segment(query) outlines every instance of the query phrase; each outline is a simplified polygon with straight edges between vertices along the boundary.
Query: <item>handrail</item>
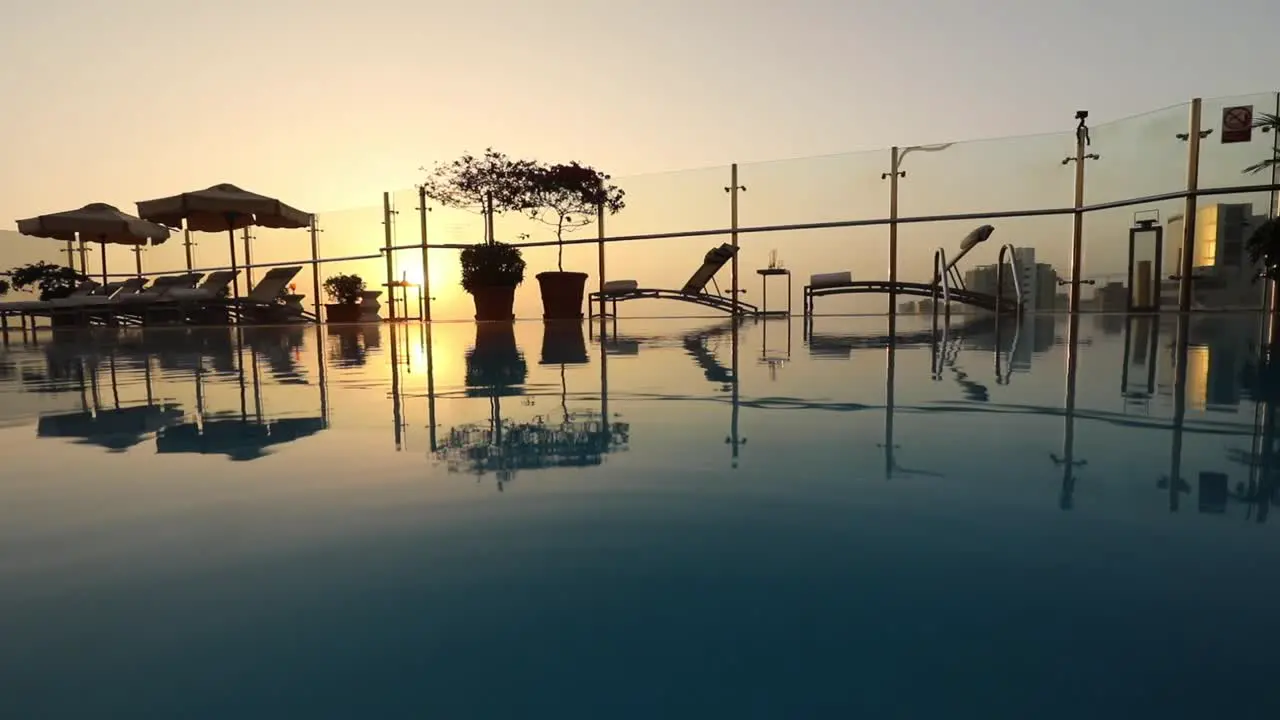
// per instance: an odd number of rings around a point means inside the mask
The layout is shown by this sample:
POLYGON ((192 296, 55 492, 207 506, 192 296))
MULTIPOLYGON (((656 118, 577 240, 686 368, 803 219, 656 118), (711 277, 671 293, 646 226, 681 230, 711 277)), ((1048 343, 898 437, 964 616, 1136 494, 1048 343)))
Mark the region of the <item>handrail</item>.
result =
POLYGON ((996 279, 996 287, 997 311, 1002 306, 1004 290, 1003 276, 1006 270, 1006 263, 1012 271, 1016 309, 1015 313, 1020 315, 1022 311, 1022 301, 1023 297, 1020 278, 1021 270, 1017 262, 1017 249, 1011 244, 1005 244, 1000 247, 998 255, 996 279))
MULTIPOLYGON (((1266 184, 1197 189, 1194 193, 1182 190, 1086 205, 1078 209, 1069 207, 962 213, 922 216, 901 217, 894 220, 882 218, 742 227, 735 231, 740 234, 799 231, 904 224, 1069 215, 1099 211, 1185 198, 1280 191, 1280 183, 1266 184)), ((647 233, 598 238, 566 238, 562 241, 553 240, 513 243, 516 247, 552 247, 560 245, 596 244, 614 242, 706 237, 732 234, 735 230, 728 228, 647 233)), ((472 245, 459 243, 426 243, 427 248, 460 250, 472 245)), ((379 247, 379 251, 422 249, 423 243, 379 247)))
POLYGON ((933 316, 935 328, 938 310, 937 296, 939 283, 941 288, 946 322, 949 326, 951 313, 950 303, 951 301, 950 280, 946 271, 947 267, 946 254, 944 248, 940 247, 935 252, 934 257, 935 273, 941 276, 940 283, 935 282, 933 300, 933 316))

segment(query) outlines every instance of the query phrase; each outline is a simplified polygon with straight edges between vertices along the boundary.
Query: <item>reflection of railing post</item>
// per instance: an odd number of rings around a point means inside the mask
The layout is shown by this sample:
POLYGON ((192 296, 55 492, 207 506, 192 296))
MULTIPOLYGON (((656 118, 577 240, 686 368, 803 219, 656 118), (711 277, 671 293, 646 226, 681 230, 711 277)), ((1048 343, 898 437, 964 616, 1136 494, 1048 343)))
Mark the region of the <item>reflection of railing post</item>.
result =
POLYGON ((315 318, 318 323, 322 321, 320 297, 321 292, 318 238, 319 229, 317 215, 311 215, 310 232, 311 264, 313 284, 313 302, 315 318))
POLYGON ((1074 474, 1075 468, 1087 464, 1085 460, 1076 460, 1074 456, 1074 427, 1076 396, 1076 384, 1078 364, 1079 327, 1080 317, 1078 313, 1070 313, 1068 320, 1068 337, 1066 349, 1066 385, 1064 407, 1064 430, 1062 446, 1062 457, 1050 454, 1051 461, 1063 468, 1062 485, 1059 502, 1060 509, 1069 510, 1073 505, 1073 499, 1075 479, 1074 474))
POLYGON ((1201 141, 1201 122, 1202 100, 1196 97, 1191 103, 1187 139, 1188 145, 1187 180, 1179 274, 1179 300, 1178 311, 1185 314, 1190 310, 1192 294, 1196 221, 1198 197, 1198 171, 1201 141))
POLYGON ((939 290, 941 290, 946 322, 950 323, 951 316, 950 303, 950 282, 947 270, 947 262, 944 249, 940 247, 935 251, 934 259, 935 273, 939 280, 933 284, 932 289, 933 306, 932 311, 935 333, 937 323, 939 290))
POLYGON ((429 262, 428 223, 427 216, 429 209, 427 203, 426 186, 421 184, 418 188, 418 208, 420 224, 420 236, 422 247, 423 278, 421 296, 420 301, 423 307, 422 316, 425 321, 431 322, 431 294, 429 262))
POLYGON ((389 192, 383 192, 384 218, 384 237, 385 243, 384 248, 386 268, 386 286, 388 294, 389 319, 393 322, 397 319, 393 283, 395 279, 394 274, 393 239, 393 211, 391 205, 391 196, 389 192))
MULTIPOLYGON (((1181 485, 1181 469, 1183 434, 1186 413, 1187 373, 1190 316, 1183 310, 1178 316, 1175 346, 1175 371, 1174 396, 1173 432, 1169 481, 1169 505, 1171 513, 1178 510, 1181 485)), ((1199 99, 1194 101, 1192 113, 1194 122, 1198 125, 1199 115, 1199 99)), ((1195 197, 1188 197, 1189 201, 1194 203, 1195 197)), ((1182 282, 1187 283, 1185 272, 1182 282)))

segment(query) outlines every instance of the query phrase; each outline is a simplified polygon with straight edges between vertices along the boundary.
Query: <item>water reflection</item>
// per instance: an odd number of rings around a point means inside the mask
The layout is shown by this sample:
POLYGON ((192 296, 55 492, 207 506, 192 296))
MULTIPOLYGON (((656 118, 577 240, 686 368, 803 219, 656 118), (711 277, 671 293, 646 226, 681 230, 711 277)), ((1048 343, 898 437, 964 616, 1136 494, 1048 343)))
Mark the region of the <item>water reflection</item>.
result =
POLYGON ((1268 336, 1258 316, 1136 316, 972 318, 935 327, 909 318, 890 318, 887 325, 829 320, 797 329, 786 319, 585 325, 581 323, 187 329, 106 329, 52 334, 40 343, 14 344, 0 356, 0 392, 5 392, 3 427, 29 423, 37 438, 104 449, 111 453, 199 454, 243 461, 266 457, 284 446, 330 430, 331 377, 337 372, 345 434, 391 423, 395 450, 418 452, 443 472, 493 479, 504 490, 520 472, 597 468, 623 453, 658 473, 673 463, 712 463, 716 470, 777 468, 779 474, 813 461, 823 477, 866 474, 865 450, 875 447, 874 475, 887 480, 984 482, 985 473, 1011 472, 988 461, 1006 454, 1027 474, 1053 467, 1056 507, 1068 511, 1130 478, 1160 493, 1167 511, 1266 517, 1275 497, 1275 374, 1268 336), (953 456, 949 439, 991 427, 970 442, 990 443, 991 450, 953 456), (415 429, 426 427, 429 442, 420 448, 410 440, 415 429), (632 450, 633 423, 645 441, 632 450), (20 407, 39 408, 25 421, 20 407))
MULTIPOLYGON (((602 380, 599 411, 570 411, 565 366, 589 362, 582 322, 545 322, 543 328, 541 365, 559 366, 559 411, 553 415, 539 414, 527 421, 515 421, 502 416, 501 398, 522 395, 529 368, 516 342, 513 323, 476 323, 475 343, 465 355, 467 396, 489 398, 490 412, 487 424, 471 423, 452 427, 441 446, 432 439, 432 452, 452 472, 472 474, 479 479, 493 473, 500 491, 514 479, 519 470, 601 466, 605 455, 629 450, 629 424, 612 420, 608 414, 605 363, 602 358, 602 380)), ((435 427, 434 404, 429 407, 431 427, 435 427)))

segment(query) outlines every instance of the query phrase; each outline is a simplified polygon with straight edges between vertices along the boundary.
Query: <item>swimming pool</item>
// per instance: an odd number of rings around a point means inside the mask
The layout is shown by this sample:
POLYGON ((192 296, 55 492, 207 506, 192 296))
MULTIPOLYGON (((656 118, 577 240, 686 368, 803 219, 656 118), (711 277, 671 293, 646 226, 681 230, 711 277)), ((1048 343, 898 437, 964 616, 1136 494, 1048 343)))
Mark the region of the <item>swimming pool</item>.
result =
POLYGON ((1256 316, 1196 316, 1187 329, 1185 393, 1176 393, 1176 320, 1101 315, 999 324, 960 316, 934 334, 927 318, 899 317, 891 333, 884 316, 750 321, 624 319, 606 327, 518 324, 109 331, 10 338, 0 355, 0 717, 437 717, 441 718, 600 717, 1280 717, 1280 698, 1269 684, 1277 636, 1280 547, 1268 447, 1275 423, 1256 380, 1262 321, 1256 316))

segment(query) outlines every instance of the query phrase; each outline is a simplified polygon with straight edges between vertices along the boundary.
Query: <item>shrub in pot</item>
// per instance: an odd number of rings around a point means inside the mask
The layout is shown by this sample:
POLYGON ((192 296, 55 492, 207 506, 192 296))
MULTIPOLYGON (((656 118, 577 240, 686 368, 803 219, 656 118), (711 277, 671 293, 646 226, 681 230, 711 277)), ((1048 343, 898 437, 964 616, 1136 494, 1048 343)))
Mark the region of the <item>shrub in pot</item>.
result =
POLYGON ((538 165, 527 169, 525 210, 531 218, 555 227, 558 251, 556 271, 548 271, 537 274, 546 320, 573 320, 582 318, 582 304, 587 273, 565 272, 563 264, 564 233, 588 225, 604 213, 614 214, 625 207, 624 191, 608 182, 609 176, 589 166, 572 162, 565 164, 538 165))
POLYGON ((329 277, 325 280, 323 288, 327 296, 332 302, 325 305, 326 315, 326 320, 331 323, 352 323, 360 321, 361 311, 358 303, 365 288, 365 282, 359 275, 349 274, 342 274, 329 277))
POLYGON ((461 252, 462 286, 473 298, 475 305, 475 320, 480 321, 514 321, 513 307, 515 290, 523 281, 526 264, 519 249, 511 245, 498 242, 489 242, 468 247, 461 252))

